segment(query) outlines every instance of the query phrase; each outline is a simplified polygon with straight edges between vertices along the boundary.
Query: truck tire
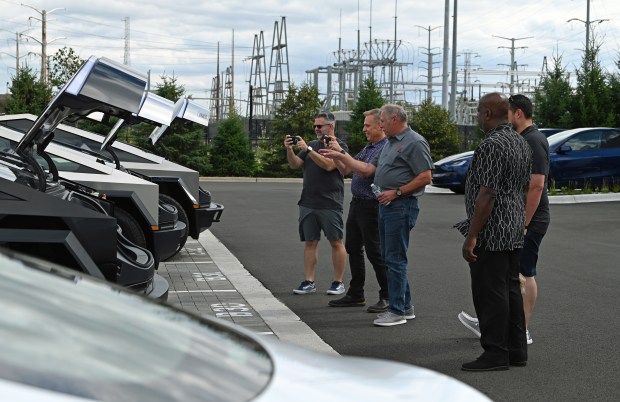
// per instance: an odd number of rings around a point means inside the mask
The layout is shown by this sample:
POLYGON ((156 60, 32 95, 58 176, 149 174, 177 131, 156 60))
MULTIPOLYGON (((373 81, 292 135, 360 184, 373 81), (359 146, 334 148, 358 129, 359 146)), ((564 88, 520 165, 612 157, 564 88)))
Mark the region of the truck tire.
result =
POLYGON ((179 202, 172 197, 165 194, 160 194, 159 199, 164 203, 172 205, 177 209, 178 213, 178 220, 182 222, 186 225, 186 229, 182 238, 180 239, 179 248, 175 254, 179 252, 183 247, 186 242, 188 236, 189 230, 189 222, 188 217, 185 211, 179 202))
POLYGON ((117 220, 117 223, 120 227, 124 236, 130 241, 136 245, 143 248, 147 248, 146 238, 144 233, 137 220, 130 214, 122 208, 116 207, 114 214, 117 220))

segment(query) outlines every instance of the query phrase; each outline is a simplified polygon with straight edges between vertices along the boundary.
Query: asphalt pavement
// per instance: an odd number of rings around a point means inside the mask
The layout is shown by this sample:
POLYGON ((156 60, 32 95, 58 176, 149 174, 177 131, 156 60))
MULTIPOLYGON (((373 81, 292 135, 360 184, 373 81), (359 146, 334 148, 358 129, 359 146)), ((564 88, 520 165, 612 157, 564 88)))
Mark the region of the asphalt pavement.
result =
MULTIPOLYGON (((528 367, 493 373, 466 373, 459 370, 461 362, 474 359, 481 351, 478 340, 457 321, 456 316, 463 309, 473 314, 467 264, 459 258, 462 238, 451 226, 464 216, 463 197, 446 191, 430 192, 421 198, 421 214, 412 235, 410 251, 410 273, 417 318, 404 325, 388 328, 372 327, 373 315, 360 308, 329 308, 326 303, 333 297, 324 293, 331 281, 331 264, 327 242, 321 241, 316 295, 293 295, 292 290, 303 279, 302 254, 304 249, 297 236, 297 202, 301 188, 299 181, 226 180, 203 182, 215 201, 225 205, 222 222, 216 223, 196 241, 189 241, 179 258, 164 263, 159 272, 168 276, 172 286, 169 302, 199 313, 230 320, 261 333, 323 352, 375 357, 406 362, 438 371, 470 384, 496 400, 620 400, 617 379, 620 369, 617 335, 620 327, 615 311, 620 275, 617 260, 620 217, 617 195, 552 198, 552 225, 543 243, 539 267, 539 299, 531 326, 534 343, 531 347, 528 367)), ((376 281, 368 267, 366 299, 369 305, 378 299, 376 281)), ((347 185, 345 206, 351 197, 347 185)))

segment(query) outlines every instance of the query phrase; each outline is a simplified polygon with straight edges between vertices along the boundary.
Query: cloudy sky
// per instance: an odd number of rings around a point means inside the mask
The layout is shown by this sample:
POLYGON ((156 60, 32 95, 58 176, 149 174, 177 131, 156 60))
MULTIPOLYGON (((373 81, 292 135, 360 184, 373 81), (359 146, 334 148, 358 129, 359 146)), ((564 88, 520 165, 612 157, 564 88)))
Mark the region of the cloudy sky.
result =
MULTIPOLYGON (((101 0, 24 0, 23 5, 17 0, 0 0, 0 92, 4 93, 15 72, 16 33, 23 33, 19 44, 20 63, 26 63, 38 72, 40 67, 42 12, 46 9, 48 56, 63 47, 72 47, 83 59, 97 54, 123 63, 125 46, 125 19, 129 16, 130 66, 138 71, 151 73, 151 78, 156 84, 162 75, 174 75, 194 98, 209 98, 218 63, 218 44, 220 72, 234 63, 235 97, 246 100, 252 73, 251 60, 256 36, 262 31, 266 48, 266 69, 269 74, 275 24, 282 28, 282 17, 286 17, 286 40, 291 81, 299 85, 309 78, 308 70, 331 65, 338 61, 338 48, 347 57, 356 53, 359 35, 363 51, 370 39, 378 42, 374 51, 389 53, 396 34, 402 80, 409 82, 426 82, 429 33, 435 83, 441 82, 445 1, 339 0, 335 1, 269 0, 179 0, 173 1, 101 0)), ((460 0, 457 12, 457 67, 462 72, 467 63, 473 71, 469 83, 484 84, 484 91, 499 90, 511 80, 506 73, 511 61, 511 45, 515 45, 514 55, 518 70, 522 71, 517 83, 535 79, 534 73, 542 70, 545 56, 550 67, 554 57, 560 55, 568 71, 573 73, 580 64, 585 41, 585 21, 587 17, 587 0, 523 0, 511 2, 492 0, 460 0)), ((601 43, 600 58, 604 68, 612 69, 620 54, 620 0, 590 0, 590 17, 592 32, 601 43)), ((319 79, 322 92, 328 83, 324 73, 319 79)), ((441 102, 440 86, 436 86, 435 98, 441 102)), ((450 1, 450 16, 454 15, 454 0, 450 1)), ((422 86, 417 93, 409 92, 408 97, 419 97, 422 86)), ((465 78, 458 73, 459 84, 465 78)))

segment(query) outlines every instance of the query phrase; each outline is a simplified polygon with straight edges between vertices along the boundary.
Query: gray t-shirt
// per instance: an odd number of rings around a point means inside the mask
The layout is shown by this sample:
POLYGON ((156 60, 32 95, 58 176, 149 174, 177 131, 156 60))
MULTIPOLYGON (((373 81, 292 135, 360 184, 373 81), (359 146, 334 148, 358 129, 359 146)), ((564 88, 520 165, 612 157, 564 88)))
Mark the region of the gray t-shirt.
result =
MULTIPOLYGON (((307 153, 303 151, 296 154, 304 160, 303 188, 298 205, 314 209, 324 209, 343 210, 344 192, 344 180, 342 175, 338 169, 327 171, 317 165, 307 153)), ((308 143, 315 151, 324 148, 322 141, 315 140, 308 143)), ((338 140, 340 146, 346 151, 348 151, 347 145, 343 142, 338 140)))
MULTIPOLYGON (((421 173, 425 171, 434 169, 434 165, 430 153, 430 148, 425 138, 408 127, 404 131, 393 137, 388 137, 388 142, 383 148, 381 152, 371 163, 377 167, 376 169, 374 183, 379 186, 383 190, 396 189, 408 183, 421 173)), ((417 197, 423 195, 425 190, 424 187, 410 195, 417 197)))

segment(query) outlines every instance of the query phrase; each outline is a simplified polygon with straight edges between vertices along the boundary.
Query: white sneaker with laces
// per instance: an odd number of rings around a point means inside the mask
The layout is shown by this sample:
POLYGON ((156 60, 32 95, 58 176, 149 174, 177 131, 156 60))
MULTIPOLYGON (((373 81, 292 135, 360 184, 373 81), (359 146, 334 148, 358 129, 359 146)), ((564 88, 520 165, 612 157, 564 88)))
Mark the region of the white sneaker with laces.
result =
POLYGON ((379 326, 383 326, 385 327, 398 325, 406 323, 407 321, 404 316, 398 315, 389 311, 379 314, 373 322, 374 325, 379 326))
POLYGON ((470 315, 463 311, 462 311, 458 314, 458 318, 461 323, 478 337, 480 337, 481 336, 478 319, 474 317, 470 316, 470 315))

